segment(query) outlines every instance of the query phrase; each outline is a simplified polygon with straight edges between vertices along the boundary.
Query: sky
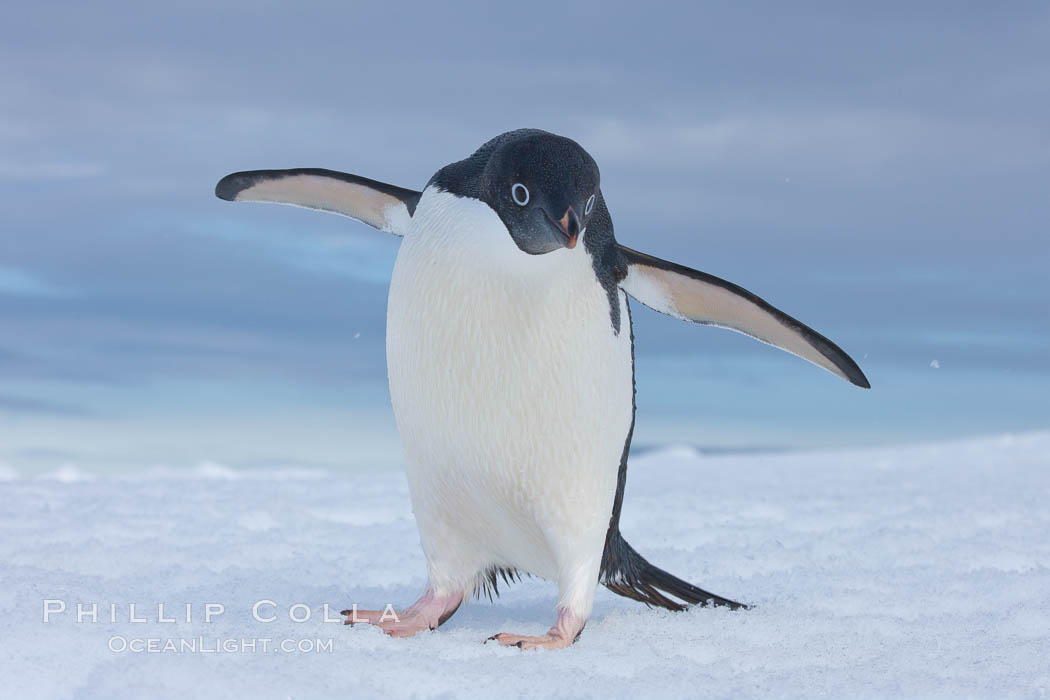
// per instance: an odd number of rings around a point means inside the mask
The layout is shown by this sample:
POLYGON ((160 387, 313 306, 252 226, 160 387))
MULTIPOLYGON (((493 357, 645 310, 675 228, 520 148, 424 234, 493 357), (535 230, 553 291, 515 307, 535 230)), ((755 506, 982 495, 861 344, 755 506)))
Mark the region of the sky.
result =
POLYGON ((714 450, 880 444, 1045 428, 1050 424, 1050 242, 1050 9, 1036 3, 733 4, 545 3, 43 3, 10 8, 0 29, 0 422, 0 463, 22 474, 76 465, 95 470, 128 470, 150 465, 314 466, 347 469, 397 465, 401 457, 387 390, 383 343, 386 292, 399 241, 348 219, 290 208, 222 202, 213 197, 214 182, 229 172, 253 168, 326 167, 418 189, 439 169, 507 129, 535 126, 574 138, 595 157, 620 243, 735 281, 830 337, 858 361, 874 387, 861 391, 787 354, 726 331, 690 326, 635 306, 638 389, 637 447, 682 442, 714 450))

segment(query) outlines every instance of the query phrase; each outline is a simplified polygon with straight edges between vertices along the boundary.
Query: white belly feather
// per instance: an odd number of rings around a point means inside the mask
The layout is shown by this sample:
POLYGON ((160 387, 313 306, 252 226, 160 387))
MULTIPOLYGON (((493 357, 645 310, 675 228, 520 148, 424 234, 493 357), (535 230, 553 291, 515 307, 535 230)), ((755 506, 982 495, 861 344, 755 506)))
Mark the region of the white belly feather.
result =
POLYGON ((411 495, 433 583, 464 584, 489 565, 510 566, 554 580, 568 567, 591 566, 600 559, 615 493, 618 466, 631 419, 632 394, 630 330, 625 297, 619 292, 621 332, 613 334, 607 293, 597 282, 584 245, 534 257, 517 250, 495 212, 479 201, 457 198, 430 188, 424 192, 398 255, 390 287, 386 346, 392 402, 403 443, 411 495))

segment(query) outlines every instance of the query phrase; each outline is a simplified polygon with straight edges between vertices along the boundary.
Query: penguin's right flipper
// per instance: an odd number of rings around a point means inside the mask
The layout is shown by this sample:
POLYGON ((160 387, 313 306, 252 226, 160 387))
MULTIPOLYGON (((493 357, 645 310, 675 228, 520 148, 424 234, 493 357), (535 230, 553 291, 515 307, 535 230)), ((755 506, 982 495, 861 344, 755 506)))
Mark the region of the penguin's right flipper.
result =
POLYGON ((351 174, 319 168, 297 168, 282 170, 261 170, 237 172, 226 176, 217 183, 214 194, 222 200, 233 201, 272 202, 331 212, 353 218, 385 232, 403 236, 422 193, 351 174))

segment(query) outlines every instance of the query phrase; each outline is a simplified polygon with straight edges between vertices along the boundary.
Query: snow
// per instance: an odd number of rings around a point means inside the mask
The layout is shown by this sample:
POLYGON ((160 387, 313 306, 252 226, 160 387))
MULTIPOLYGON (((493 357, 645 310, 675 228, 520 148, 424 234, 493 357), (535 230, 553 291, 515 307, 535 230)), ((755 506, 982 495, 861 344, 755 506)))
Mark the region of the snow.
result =
POLYGON ((1050 444, 1049 432, 890 448, 711 457, 683 446, 647 453, 632 459, 622 524, 626 539, 659 566, 721 594, 754 604, 751 611, 696 609, 683 613, 658 612, 600 589, 593 617, 577 645, 565 651, 527 653, 482 642, 496 631, 542 634, 553 619, 556 586, 536 579, 511 585, 496 602, 467 604, 440 630, 408 639, 390 639, 377 630, 324 622, 322 609, 410 603, 423 587, 424 567, 401 473, 331 475, 305 470, 242 472, 211 463, 187 471, 153 468, 134 478, 87 474, 68 464, 48 477, 28 479, 0 464, 0 612, 4 621, 0 663, 4 697, 152 697, 531 696, 1047 696, 1050 688, 1050 444), (198 640, 212 650, 225 639, 332 640, 331 651, 125 652, 109 650, 121 640, 198 640), (98 603, 98 622, 76 622, 76 603, 98 603), (43 623, 44 600, 62 601, 67 609, 43 623), (265 624, 252 619, 252 605, 266 599, 261 616, 278 618, 265 624), (205 623, 206 604, 222 604, 226 611, 205 623), (160 603, 177 622, 158 621, 160 603), (146 622, 129 622, 129 603, 146 622))

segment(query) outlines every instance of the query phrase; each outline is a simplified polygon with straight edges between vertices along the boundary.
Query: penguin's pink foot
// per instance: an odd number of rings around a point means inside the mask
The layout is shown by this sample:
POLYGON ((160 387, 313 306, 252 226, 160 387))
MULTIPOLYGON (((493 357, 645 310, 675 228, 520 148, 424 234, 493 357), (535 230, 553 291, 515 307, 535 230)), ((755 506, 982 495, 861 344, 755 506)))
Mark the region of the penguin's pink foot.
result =
POLYGON ((463 592, 445 595, 437 595, 429 588, 418 601, 404 611, 396 612, 389 606, 384 610, 359 610, 354 607, 340 612, 347 617, 343 624, 350 625, 365 623, 380 627, 387 634, 394 637, 409 637, 421 631, 436 629, 455 613, 463 599, 463 592))
POLYGON ((572 645, 579 638, 585 624, 585 620, 564 609, 559 609, 557 621, 545 636, 529 636, 506 633, 499 633, 488 638, 506 646, 515 646, 521 649, 545 648, 550 650, 565 648, 572 645))
POLYGON ((352 625, 362 623, 370 624, 378 627, 391 636, 396 637, 410 637, 420 631, 431 628, 423 617, 410 615, 405 611, 396 611, 392 609, 380 610, 360 610, 350 609, 341 612, 348 618, 344 621, 344 625, 352 625))

